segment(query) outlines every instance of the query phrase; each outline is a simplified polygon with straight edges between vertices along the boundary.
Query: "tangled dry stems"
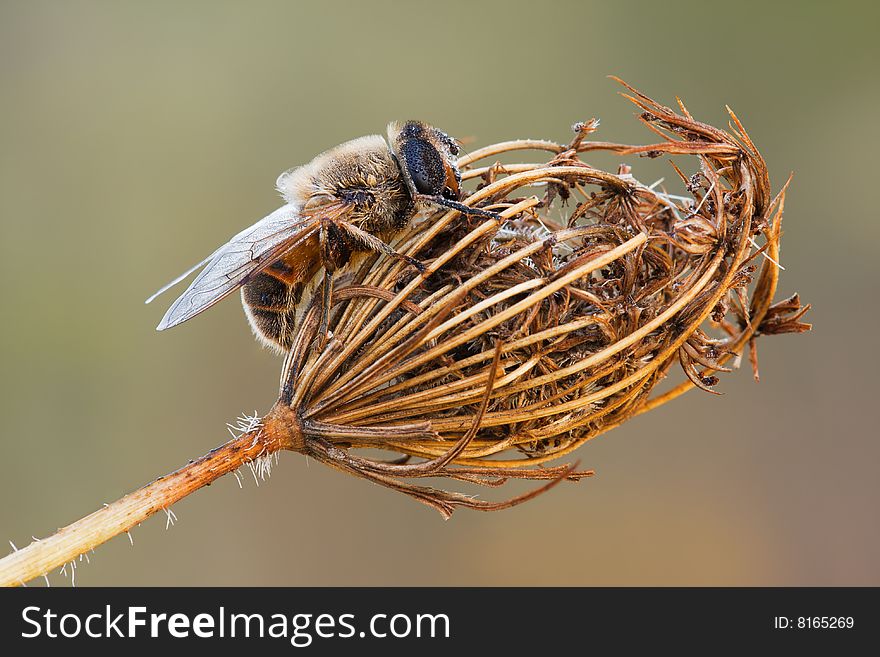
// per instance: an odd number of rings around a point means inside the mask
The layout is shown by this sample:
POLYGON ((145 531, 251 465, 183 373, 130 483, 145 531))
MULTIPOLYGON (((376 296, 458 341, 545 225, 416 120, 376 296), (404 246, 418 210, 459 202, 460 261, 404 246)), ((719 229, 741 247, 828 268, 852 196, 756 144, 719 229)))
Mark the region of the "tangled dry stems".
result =
POLYGON ((449 516, 456 506, 492 511, 525 501, 561 481, 588 476, 571 464, 547 465, 591 439, 695 386, 711 392, 727 362, 748 347, 757 377, 755 338, 761 334, 808 331, 797 296, 771 307, 776 288, 785 187, 773 198, 765 163, 732 110, 730 133, 694 120, 682 103, 676 113, 621 82, 631 92, 625 96, 642 110, 640 120, 663 140, 643 147, 588 140, 598 121, 577 124, 570 144, 531 140, 510 141, 483 148, 459 160, 464 179, 477 183, 465 204, 497 212, 503 220, 473 220, 451 210, 414 224, 395 241, 396 250, 425 262, 428 270, 419 275, 392 258, 371 255, 335 285, 329 334, 319 332, 320 309, 314 304, 285 363, 279 401, 265 420, 268 431, 288 434, 288 446, 330 466, 405 493, 449 516), (687 155, 695 171, 691 176, 672 163, 690 196, 675 196, 639 182, 624 165, 614 174, 592 167, 581 158, 596 149, 641 156, 687 155), (546 480, 542 487, 499 504, 411 482, 423 477, 439 477, 497 487, 511 479, 546 480), (552 154, 546 163, 497 164, 492 157, 531 149, 552 154), (683 384, 653 399, 650 394, 677 362, 687 377, 683 384), (388 461, 359 454, 361 448, 380 448, 398 457, 388 461))

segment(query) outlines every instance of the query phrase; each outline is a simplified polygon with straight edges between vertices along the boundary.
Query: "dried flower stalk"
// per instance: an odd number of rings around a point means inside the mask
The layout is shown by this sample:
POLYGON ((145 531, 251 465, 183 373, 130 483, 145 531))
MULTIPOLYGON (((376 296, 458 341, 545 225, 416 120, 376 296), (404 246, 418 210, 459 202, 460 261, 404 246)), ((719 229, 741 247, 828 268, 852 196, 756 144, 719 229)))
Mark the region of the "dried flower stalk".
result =
POLYGON ((154 483, 97 512, 87 529, 104 523, 104 529, 79 542, 70 538, 91 516, 0 561, 0 583, 15 584, 66 562, 243 463, 289 448, 335 468, 405 493, 449 516, 457 506, 490 511, 518 504, 561 482, 588 476, 573 464, 549 465, 591 439, 695 387, 711 392, 732 358, 739 359, 746 347, 757 378, 756 336, 809 330, 797 295, 774 306, 785 187, 773 198, 765 163, 732 110, 730 133, 696 121, 680 101, 678 112, 661 105, 621 82, 630 92, 625 96, 643 111, 639 119, 662 140, 644 147, 589 140, 599 122, 578 123, 570 144, 518 139, 480 149, 459 160, 464 179, 477 183, 466 204, 497 212, 504 220, 467 220, 452 210, 415 223, 397 238, 394 248, 427 264, 425 273, 414 274, 396 259, 369 255, 335 283, 328 335, 320 334, 320 298, 309 311, 283 367, 279 399, 260 426, 199 460, 199 478, 192 478, 191 466, 154 483), (690 196, 676 196, 638 182, 624 165, 614 174, 590 166, 582 158, 597 149, 640 156, 685 155, 697 166, 690 177, 673 163, 690 196), (512 479, 544 480, 538 489, 502 502, 488 502, 464 494, 412 483, 427 476, 497 487, 512 479), (552 158, 542 163, 497 164, 493 157, 523 151, 549 152, 552 158), (662 394, 651 394, 677 363, 686 380, 662 394), (368 457, 358 450, 377 448, 393 454, 391 461, 368 457), (130 508, 112 524, 105 520, 127 499, 130 508))

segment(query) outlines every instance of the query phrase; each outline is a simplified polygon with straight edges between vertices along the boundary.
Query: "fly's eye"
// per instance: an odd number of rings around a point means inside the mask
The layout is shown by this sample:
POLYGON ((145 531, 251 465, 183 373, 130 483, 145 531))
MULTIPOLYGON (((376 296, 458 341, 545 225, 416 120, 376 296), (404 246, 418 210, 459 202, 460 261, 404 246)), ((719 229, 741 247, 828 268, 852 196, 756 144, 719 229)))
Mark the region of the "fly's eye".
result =
POLYGON ((437 195, 445 188, 446 176, 442 158, 434 147, 426 141, 417 138, 407 140, 402 147, 402 154, 407 172, 414 186, 419 193, 429 195, 437 195))
POLYGON ((458 143, 455 139, 444 132, 435 129, 436 134, 442 142, 447 148, 449 152, 452 156, 457 156, 460 151, 460 147, 458 143))

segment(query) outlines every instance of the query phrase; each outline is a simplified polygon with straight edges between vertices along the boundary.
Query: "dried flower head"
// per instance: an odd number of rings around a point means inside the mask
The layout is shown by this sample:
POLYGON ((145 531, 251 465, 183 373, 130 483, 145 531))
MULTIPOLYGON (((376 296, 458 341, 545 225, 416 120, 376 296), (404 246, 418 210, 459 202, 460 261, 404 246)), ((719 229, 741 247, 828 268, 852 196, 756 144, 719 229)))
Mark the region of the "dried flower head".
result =
POLYGON ((267 432, 285 436, 284 445, 331 466, 403 492, 449 516, 457 505, 491 511, 524 501, 564 479, 575 480, 592 473, 576 471, 574 464, 548 465, 596 436, 694 386, 712 392, 728 362, 750 345, 752 366, 758 376, 754 339, 762 333, 801 332, 810 328, 799 321, 805 311, 796 296, 773 307, 785 187, 773 198, 765 163, 732 111, 730 133, 694 120, 682 103, 677 113, 627 86, 646 126, 663 138, 658 144, 635 146, 588 140, 599 121, 578 122, 570 144, 530 140, 504 142, 475 151, 459 161, 464 180, 477 184, 465 204, 498 212, 504 221, 469 219, 449 210, 415 223, 396 240, 395 249, 427 264, 427 272, 415 275, 394 258, 373 255, 336 282, 328 334, 320 332, 320 297, 314 302, 285 362, 279 400, 264 422, 267 432), (581 157, 596 149, 641 156, 685 155, 696 172, 689 176, 672 164, 689 195, 677 196, 639 182, 625 165, 613 174, 590 166, 581 157), (497 487, 512 478, 546 480, 542 488, 497 504, 411 482, 423 477, 440 477, 497 487), (544 163, 498 164, 491 158, 519 151, 549 152, 544 163), (652 391, 677 362, 687 377, 682 384, 652 398, 652 391), (393 452, 393 460, 381 460, 359 453, 366 447, 393 452))

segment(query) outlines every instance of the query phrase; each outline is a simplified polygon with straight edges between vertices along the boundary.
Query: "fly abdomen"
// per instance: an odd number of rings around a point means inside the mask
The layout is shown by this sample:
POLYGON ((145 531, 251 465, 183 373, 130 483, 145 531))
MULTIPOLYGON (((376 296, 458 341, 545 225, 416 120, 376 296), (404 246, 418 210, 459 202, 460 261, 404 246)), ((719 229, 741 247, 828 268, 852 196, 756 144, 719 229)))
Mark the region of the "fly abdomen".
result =
POLYGON ((315 276, 318 266, 313 258, 304 258, 305 253, 295 250, 252 277, 242 288, 241 293, 243 306, 250 324, 256 336, 267 346, 274 349, 284 351, 290 348, 297 326, 305 289, 307 285, 315 276))
MULTIPOLYGON (((269 266, 266 270, 257 274, 247 283, 243 287, 242 292, 243 302, 253 309, 272 311, 283 311, 290 308, 297 284, 301 287, 300 281, 292 282, 284 275, 289 273, 283 261, 278 261, 269 266)), ((301 295, 301 288, 298 293, 301 295)))

